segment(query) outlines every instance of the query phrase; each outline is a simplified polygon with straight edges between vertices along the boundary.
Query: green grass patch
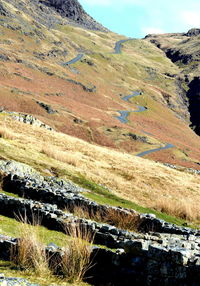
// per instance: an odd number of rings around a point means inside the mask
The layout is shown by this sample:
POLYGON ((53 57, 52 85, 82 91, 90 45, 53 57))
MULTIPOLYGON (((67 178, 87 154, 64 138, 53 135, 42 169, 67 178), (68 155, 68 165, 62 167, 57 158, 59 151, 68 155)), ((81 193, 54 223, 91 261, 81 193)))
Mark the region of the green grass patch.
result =
MULTIPOLYGON (((47 245, 48 244, 52 242, 61 247, 65 245, 66 245, 67 240, 67 236, 63 233, 51 230, 49 230, 46 228, 42 226, 34 226, 32 227, 37 228, 41 241, 47 245)), ((24 224, 12 218, 10 218, 0 215, 0 233, 6 235, 13 237, 20 237, 20 228, 22 228, 24 224)))
POLYGON ((85 193, 84 196, 97 202, 103 204, 108 204, 114 206, 118 206, 126 208, 132 209, 140 213, 149 213, 157 215, 155 216, 166 221, 180 226, 186 225, 187 223, 186 221, 169 215, 168 214, 159 212, 153 209, 141 206, 133 202, 120 198, 114 194, 108 193, 105 196, 105 193, 100 194, 102 195, 95 193, 85 193))
POLYGON ((17 198, 21 198, 19 195, 8 192, 4 191, 5 190, 0 189, 0 193, 4 194, 8 196, 11 196, 17 198))
POLYGON ((153 209, 141 206, 133 202, 124 199, 119 197, 112 193, 106 188, 93 182, 82 175, 80 174, 74 175, 70 174, 64 170, 60 171, 58 171, 61 176, 65 175, 75 183, 84 188, 90 190, 90 192, 86 192, 85 191, 84 196, 101 204, 105 204, 114 206, 118 206, 126 208, 132 209, 140 213, 149 213, 154 214, 159 218, 164 220, 167 222, 175 224, 180 226, 184 226, 188 225, 187 221, 186 221, 182 219, 171 216, 165 213, 159 212, 153 209))
POLYGON ((46 279, 39 277, 32 272, 18 270, 11 262, 3 261, 0 260, 0 272, 4 274, 5 276, 10 278, 13 277, 18 277, 23 278, 29 280, 27 281, 33 283, 37 283, 41 286, 65 286, 89 286, 89 284, 81 282, 73 284, 70 284, 56 277, 57 276, 53 277, 53 276, 48 279, 48 282, 46 279))

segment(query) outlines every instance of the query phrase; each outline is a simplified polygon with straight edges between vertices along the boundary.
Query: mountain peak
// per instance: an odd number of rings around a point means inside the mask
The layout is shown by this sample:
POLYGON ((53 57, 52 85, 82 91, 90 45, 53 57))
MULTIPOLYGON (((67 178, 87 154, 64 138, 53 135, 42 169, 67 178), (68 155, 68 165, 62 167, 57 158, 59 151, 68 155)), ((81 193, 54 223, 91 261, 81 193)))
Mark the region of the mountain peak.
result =
POLYGON ((99 30, 106 31, 106 30, 101 24, 94 20, 91 16, 87 14, 81 5, 77 0, 39 0, 40 3, 52 8, 58 12, 62 17, 66 17, 74 21, 79 24, 84 26, 87 28, 94 30, 99 30))

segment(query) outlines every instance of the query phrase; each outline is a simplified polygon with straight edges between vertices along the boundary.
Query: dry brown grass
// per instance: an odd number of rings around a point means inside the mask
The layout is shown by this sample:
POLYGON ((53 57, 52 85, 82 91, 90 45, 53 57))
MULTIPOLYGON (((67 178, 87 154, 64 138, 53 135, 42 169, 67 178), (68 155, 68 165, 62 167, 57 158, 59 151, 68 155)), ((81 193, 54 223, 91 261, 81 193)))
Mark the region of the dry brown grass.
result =
POLYGON ((195 205, 200 205, 200 193, 199 176, 178 171, 146 159, 136 157, 129 154, 116 151, 115 150, 97 146, 76 138, 60 133, 47 131, 43 129, 25 125, 19 122, 7 121, 8 128, 18 136, 18 140, 9 141, 9 147, 5 139, 0 142, 0 148, 4 150, 4 157, 15 159, 36 167, 42 171, 46 168, 60 170, 65 170, 72 174, 80 173, 88 179, 98 184, 103 184, 113 191, 117 195, 145 206, 152 207, 163 197, 181 201, 184 198, 195 205), (66 159, 65 155, 73 159, 73 164, 71 159, 66 159), (126 175, 124 174, 128 174, 128 180, 126 175))
POLYGON ((39 234, 39 219, 33 216, 30 222, 25 215, 25 217, 20 216, 16 218, 21 221, 22 225, 19 229, 19 235, 18 244, 11 249, 11 254, 10 259, 18 269, 29 275, 41 278, 41 281, 53 281, 58 282, 54 285, 64 285, 65 282, 76 283, 81 283, 86 273, 92 266, 91 255, 94 236, 88 229, 79 225, 65 224, 64 226, 66 234, 66 247, 62 249, 62 259, 56 260, 56 256, 51 262, 51 258, 46 252, 46 246, 41 242, 41 238, 39 234))
POLYGON ((18 244, 18 246, 13 248, 11 254, 11 261, 13 261, 15 265, 26 272, 34 272, 34 274, 42 278, 48 279, 52 276, 51 272, 49 268, 49 264, 48 259, 45 252, 45 245, 40 241, 39 234, 36 227, 36 222, 33 226, 29 224, 26 218, 22 219, 20 218, 21 222, 23 222, 23 226, 19 230, 20 234, 20 238, 18 244))
POLYGON ((0 189, 2 189, 4 178, 6 177, 5 172, 4 174, 1 170, 0 172, 0 189))
POLYGON ((47 156, 62 162, 66 163, 75 167, 79 166, 78 165, 78 157, 74 154, 69 152, 65 152, 58 150, 52 146, 44 146, 41 150, 41 152, 47 155, 47 156))
POLYGON ((98 211, 94 213, 92 210, 92 212, 90 211, 89 210, 86 206, 75 206, 73 210, 74 215, 80 218, 82 218, 94 220, 98 222, 102 222, 103 218, 103 214, 98 211))
POLYGON ((14 140, 12 139, 16 139, 16 135, 11 131, 13 130, 11 130, 5 126, 0 126, 0 138, 9 139, 14 140))
POLYGON ((106 222, 119 228, 122 229, 133 231, 137 231, 140 221, 138 216, 133 214, 128 214, 114 211, 113 209, 109 209, 107 214, 106 215, 105 220, 106 222))
POLYGON ((70 225, 65 227, 66 234, 71 236, 72 238, 67 244, 64 250, 64 254, 63 254, 61 263, 60 264, 61 268, 61 272, 63 273, 64 278, 67 282, 74 283, 80 283, 88 270, 92 267, 91 255, 93 239, 94 239, 94 235, 90 233, 87 229, 78 225, 70 225))
POLYGON ((118 228, 133 231, 137 231, 140 222, 139 217, 135 214, 119 212, 112 208, 109 208, 106 213, 102 213, 99 211, 95 212, 95 213, 90 211, 87 207, 76 206, 74 209, 73 213, 77 216, 81 218, 84 218, 94 220, 94 221, 107 223, 111 225, 113 225, 118 228))
POLYGON ((200 220, 200 207, 198 204, 194 204, 194 202, 183 198, 178 201, 176 200, 172 200, 168 198, 164 198, 157 201, 156 202, 154 206, 155 209, 159 211, 164 212, 173 216, 193 222, 198 221, 200 220))

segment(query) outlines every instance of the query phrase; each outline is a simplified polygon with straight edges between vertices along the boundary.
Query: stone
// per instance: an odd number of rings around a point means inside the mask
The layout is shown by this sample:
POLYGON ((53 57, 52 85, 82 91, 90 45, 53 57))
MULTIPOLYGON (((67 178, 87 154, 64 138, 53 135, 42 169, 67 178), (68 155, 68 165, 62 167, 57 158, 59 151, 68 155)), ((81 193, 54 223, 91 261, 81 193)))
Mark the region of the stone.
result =
POLYGON ((72 20, 81 25, 93 30, 107 31, 107 29, 105 28, 100 24, 96 22, 93 18, 86 13, 83 8, 77 0, 41 0, 40 2, 46 6, 54 8, 62 17, 66 17, 72 20))
POLYGON ((169 253, 167 249, 161 246, 155 245, 151 245, 149 246, 148 257, 150 258, 159 261, 166 261, 170 257, 169 253))
POLYGON ((188 262, 188 258, 193 255, 190 254, 192 254, 190 250, 184 249, 175 248, 171 250, 170 251, 171 259, 174 263, 182 265, 186 265, 188 262))
POLYGON ((124 249, 127 254, 138 255, 142 255, 143 251, 142 252, 143 246, 141 241, 134 241, 130 240, 126 242, 124 248, 124 249))
POLYGON ((47 104, 42 102, 36 101, 36 103, 40 105, 43 109, 45 109, 47 113, 52 114, 58 113, 58 111, 53 109, 52 108, 51 106, 47 104))

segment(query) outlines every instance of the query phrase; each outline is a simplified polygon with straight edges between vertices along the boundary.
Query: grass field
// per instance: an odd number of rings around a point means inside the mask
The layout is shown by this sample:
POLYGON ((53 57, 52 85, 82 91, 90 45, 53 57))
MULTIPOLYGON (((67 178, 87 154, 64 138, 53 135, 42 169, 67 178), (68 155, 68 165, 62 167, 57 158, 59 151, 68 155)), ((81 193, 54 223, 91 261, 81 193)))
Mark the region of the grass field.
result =
MULTIPOLYGON (((199 176, 171 169, 166 167, 161 164, 145 159, 139 158, 129 154, 91 144, 79 139, 60 133, 48 131, 42 128, 38 128, 8 119, 1 130, 1 138, 0 143, 1 157, 5 159, 14 159, 32 166, 41 172, 49 175, 56 174, 65 178, 70 178, 77 183, 87 186, 88 181, 103 185, 110 189, 112 194, 146 207, 162 210, 163 204, 174 206, 174 209, 164 208, 167 213, 179 217, 194 221, 199 220, 199 214, 198 203, 200 199, 199 176), (178 203, 183 210, 183 216, 176 213, 178 203), (187 201, 187 210, 184 208, 187 201), (191 216, 191 208, 194 209, 191 216)), ((91 184, 87 189, 91 189, 91 193, 98 194, 98 188, 91 184)))

